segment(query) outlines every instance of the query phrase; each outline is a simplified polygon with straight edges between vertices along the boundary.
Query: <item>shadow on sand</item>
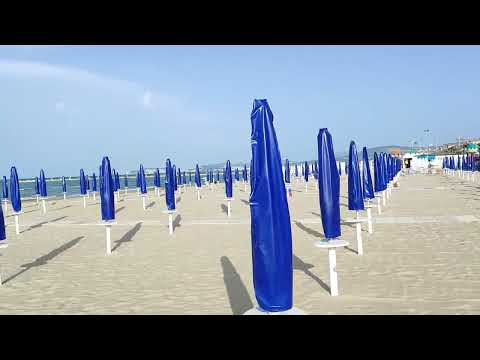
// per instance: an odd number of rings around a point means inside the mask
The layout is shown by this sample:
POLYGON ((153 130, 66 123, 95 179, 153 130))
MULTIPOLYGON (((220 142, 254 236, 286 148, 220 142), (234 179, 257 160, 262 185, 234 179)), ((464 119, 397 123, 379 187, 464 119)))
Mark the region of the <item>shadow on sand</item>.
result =
POLYGON ((228 207, 226 205, 222 204, 221 203, 221 207, 222 213, 223 211, 226 215, 228 212, 228 207))
POLYGON ((310 269, 314 267, 314 265, 303 262, 300 258, 293 254, 293 269, 295 270, 299 270, 303 272, 314 280, 324 289, 329 293, 330 293, 330 287, 317 276, 310 271, 310 269))
POLYGON ((139 222, 131 229, 120 239, 114 242, 117 244, 112 248, 112 252, 114 251, 123 243, 132 241, 132 240, 136 233, 140 230, 142 224, 143 223, 139 222))
POLYGON ((247 289, 240 276, 237 272, 234 266, 231 262, 228 257, 222 256, 220 260, 223 272, 224 277, 224 281, 226 289, 233 315, 241 315, 254 307, 254 305, 248 293, 247 289))
POLYGON ((173 229, 176 229, 177 227, 181 227, 180 220, 181 222, 181 215, 179 215, 181 214, 177 215, 173 221, 173 229))
POLYGON ((10 281, 32 268, 47 264, 49 260, 50 261, 65 251, 76 245, 80 240, 84 238, 84 236, 80 236, 72 240, 53 250, 49 253, 37 259, 33 262, 21 265, 24 269, 3 281, 3 285, 4 284, 10 281))
POLYGON ((49 221, 45 221, 29 227, 29 228, 21 232, 27 232, 33 230, 33 229, 41 227, 46 224, 54 222, 59 221, 68 217, 69 216, 63 216, 49 221))

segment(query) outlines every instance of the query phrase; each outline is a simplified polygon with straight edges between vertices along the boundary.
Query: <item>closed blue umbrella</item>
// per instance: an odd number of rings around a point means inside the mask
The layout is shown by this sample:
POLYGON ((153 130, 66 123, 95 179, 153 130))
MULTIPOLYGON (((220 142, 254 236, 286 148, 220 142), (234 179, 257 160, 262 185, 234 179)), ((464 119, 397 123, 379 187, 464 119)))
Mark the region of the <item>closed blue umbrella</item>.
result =
POLYGON ((285 164, 285 181, 286 183, 290 183, 290 166, 289 161, 290 160, 286 159, 285 164))
POLYGON ((244 164, 243 177, 243 179, 245 182, 248 181, 248 176, 246 164, 244 164))
POLYGON ((231 198, 233 197, 232 178, 232 174, 230 160, 227 160, 227 161, 225 169, 225 182, 226 198, 231 198))
POLYGON ((383 187, 381 170, 381 166, 379 158, 377 153, 375 151, 374 154, 374 191, 378 193, 379 192, 383 191, 383 187))
POLYGON ((218 184, 220 181, 220 172, 217 168, 216 173, 216 180, 218 184))
POLYGON ((308 182, 309 174, 309 167, 307 162, 305 160, 304 173, 304 177, 306 182, 308 182))
POLYGON ((366 147, 363 147, 363 165, 362 169, 363 185, 363 197, 366 199, 372 199, 376 196, 374 196, 374 191, 373 187, 372 180, 369 163, 368 152, 366 147))
POLYGON ((345 173, 347 176, 348 174, 348 166, 349 165, 345 164, 345 169, 344 167, 345 173))
MULTIPOLYGON (((67 189, 66 180, 64 176, 62 176, 62 191, 63 193, 67 193, 67 189)), ((96 187, 96 182, 95 184, 95 189, 96 187)))
POLYGON ((2 206, 0 204, 0 241, 2 241, 6 239, 6 235, 5 226, 4 218, 2 206))
POLYGON ((114 184, 114 180, 112 176, 111 167, 109 159, 106 155, 102 161, 101 174, 100 191, 102 220, 107 221, 114 220, 115 218, 114 184))
POLYGON ((113 183, 112 184, 114 193, 118 191, 117 187, 116 178, 116 171, 117 170, 113 169, 111 171, 113 183))
POLYGON ((302 163, 301 169, 302 177, 306 176, 305 175, 305 169, 303 164, 302 163))
POLYGON ((81 195, 86 195, 87 193, 85 177, 83 169, 81 169, 80 172, 80 191, 81 195))
POLYGON ((175 186, 174 171, 171 165, 171 163, 170 159, 166 159, 166 172, 165 187, 166 197, 165 195, 167 208, 169 210, 175 210, 175 186))
POLYGON ((88 190, 92 189, 90 187, 90 182, 89 177, 90 176, 86 175, 86 186, 87 190, 88 190))
POLYGON ((181 186, 182 182, 182 175, 181 170, 179 167, 177 170, 178 177, 177 175, 177 184, 180 184, 181 186))
POLYGON ((93 173, 92 176, 92 191, 97 192, 97 179, 95 173, 93 173))
POLYGON ((349 160, 348 165, 349 169, 348 174, 348 206, 349 210, 364 210, 364 206, 362 190, 360 172, 358 161, 358 157, 355 143, 351 140, 349 151, 349 160))
POLYGON ((175 191, 177 191, 178 187, 178 182, 176 170, 176 166, 174 164, 172 167, 173 175, 174 192, 175 191))
POLYGON ((140 184, 140 175, 139 171, 137 171, 136 180, 136 187, 139 189, 141 185, 140 184))
POLYGON ((193 172, 189 171, 189 182, 190 186, 192 182, 192 173, 193 172))
POLYGON ((341 235, 340 222, 340 204, 339 200, 340 186, 340 179, 338 174, 333 146, 332 138, 327 128, 320 129, 317 137, 318 147, 319 178, 318 182, 319 192, 319 199, 322 223, 324 234, 327 240, 336 238, 341 235))
POLYGON ((338 170, 339 176, 342 176, 342 169, 341 162, 339 162, 338 170))
POLYGON ((2 185, 2 195, 3 199, 8 199, 9 195, 8 187, 7 183, 7 179, 6 176, 3 176, 2 185))
POLYGON ((282 170, 281 157, 273 123, 273 115, 266 100, 255 100, 251 118, 252 130, 251 135, 252 157, 252 169, 254 176, 251 176, 252 187, 250 196, 253 279, 256 299, 261 309, 271 312, 285 311, 292 308, 293 293, 292 239, 290 218, 282 170))
MULTIPOLYGON (((37 176, 35 179, 35 193, 36 195, 40 195, 40 186, 39 179, 37 176)), ((38 198, 37 199, 38 201, 38 198)))
POLYGON ((200 172, 198 164, 196 164, 195 171, 195 181, 196 187, 200 188, 201 187, 201 183, 200 172))
POLYGON ((121 190, 120 189, 120 177, 118 172, 116 173, 116 177, 115 179, 117 191, 121 190))
POLYGON ((146 194, 147 192, 147 187, 145 174, 144 169, 142 163, 140 166, 139 175, 140 191, 142 194, 146 194))
POLYGON ((47 197, 47 190, 46 181, 43 169, 41 169, 40 174, 39 181, 40 189, 40 193, 41 197, 47 197))
POLYGON ((238 181, 240 180, 239 170, 237 167, 235 170, 235 180, 238 181))
POLYGON ((298 177, 299 176, 297 163, 295 163, 295 177, 298 177))
POLYGON ((22 207, 21 200, 19 181, 17 172, 16 167, 11 167, 10 184, 10 199, 13 210, 17 213, 21 212, 22 207))

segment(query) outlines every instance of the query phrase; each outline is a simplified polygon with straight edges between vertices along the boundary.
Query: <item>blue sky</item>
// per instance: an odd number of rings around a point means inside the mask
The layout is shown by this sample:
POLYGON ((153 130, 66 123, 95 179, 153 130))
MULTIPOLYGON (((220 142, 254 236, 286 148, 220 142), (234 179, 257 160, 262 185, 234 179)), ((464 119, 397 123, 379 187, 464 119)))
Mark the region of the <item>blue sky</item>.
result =
POLYGON ((137 168, 141 162, 147 167, 163 166, 167 157, 183 169, 198 163, 250 161, 250 114, 254 98, 267 98, 272 109, 282 157, 296 160, 316 158, 316 138, 319 128, 328 127, 333 137, 336 153, 345 152, 351 139, 359 146, 406 145, 413 139, 422 142, 453 142, 457 136, 476 137, 480 108, 477 103, 480 93, 480 47, 476 46, 0 46, 0 118, 1 130, 0 175, 7 174, 11 165, 17 165, 20 177, 36 176, 42 166, 48 176, 75 175, 82 166, 88 173, 97 170, 103 156, 108 154, 114 167, 121 172, 137 168), (423 129, 431 129, 431 138, 425 139, 423 129))

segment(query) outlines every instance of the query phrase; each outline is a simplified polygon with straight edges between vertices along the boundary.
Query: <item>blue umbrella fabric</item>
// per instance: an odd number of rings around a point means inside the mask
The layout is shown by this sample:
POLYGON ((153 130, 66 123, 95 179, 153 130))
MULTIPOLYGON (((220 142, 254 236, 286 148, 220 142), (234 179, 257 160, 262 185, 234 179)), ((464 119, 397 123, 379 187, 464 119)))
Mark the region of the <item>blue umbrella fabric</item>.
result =
POLYGON ((90 176, 86 175, 86 184, 87 190, 90 190, 90 182, 89 177, 90 176))
POLYGON ((374 192, 372 180, 369 163, 368 152, 366 147, 363 147, 363 165, 362 169, 363 187, 363 197, 366 199, 372 199, 376 196, 374 196, 374 192))
POLYGON ((67 189, 66 180, 64 176, 62 176, 62 191, 63 193, 67 193, 67 189))
POLYGON ((165 195, 166 201, 167 209, 172 211, 175 210, 175 186, 174 171, 173 167, 172 167, 170 159, 166 159, 166 172, 165 187, 166 197, 165 195))
POLYGON ((114 220, 115 216, 114 185, 115 187, 113 176, 112 178, 111 166, 109 158, 106 155, 102 160, 101 172, 100 177, 101 177, 100 186, 101 210, 102 220, 107 221, 114 220))
POLYGON ((295 163, 295 177, 298 177, 299 176, 297 163, 295 163))
POLYGON ((200 172, 198 164, 196 164, 195 173, 195 183, 197 188, 200 188, 201 186, 201 181, 200 172))
POLYGON ((289 161, 290 160, 286 159, 285 164, 285 183, 290 183, 290 166, 289 161))
POLYGON ((348 210, 364 210, 364 206, 362 188, 361 182, 360 171, 358 161, 358 156, 355 143, 354 141, 351 141, 349 150, 348 175, 348 210))
POLYGON ((92 190, 93 192, 97 192, 97 180, 96 175, 94 172, 92 175, 92 190))
POLYGON ((41 169, 40 174, 39 180, 40 194, 41 197, 47 197, 47 189, 45 175, 43 169, 41 169))
POLYGON ((6 236, 5 225, 3 211, 2 206, 0 206, 0 241, 6 240, 6 236))
POLYGON ((176 170, 176 166, 174 164, 172 167, 173 177, 174 192, 175 191, 177 191, 178 187, 178 182, 176 170))
POLYGON ((304 177, 306 182, 308 182, 309 174, 309 167, 307 162, 305 160, 304 171, 304 177))
POLYGON ((238 181, 240 180, 239 170, 237 167, 235 170, 235 180, 238 181))
POLYGON ((247 167, 245 163, 244 165, 243 175, 243 179, 246 183, 248 180, 248 176, 247 167))
POLYGON ((383 191, 382 177, 381 172, 381 166, 377 152, 374 152, 374 190, 375 192, 379 192, 383 191))
POLYGON ((227 160, 226 166, 225 169, 225 182, 226 198, 232 198, 233 196, 232 178, 232 174, 230 160, 227 160))
POLYGON ((80 172, 80 191, 81 195, 86 195, 87 193, 86 185, 86 181, 83 169, 81 169, 80 172))
POLYGON ((253 280, 256 298, 259 306, 264 310, 271 312, 285 311, 292 308, 293 296, 292 236, 290 218, 282 170, 282 161, 273 124, 273 115, 266 100, 255 100, 251 117, 252 130, 251 135, 253 177, 251 175, 252 188, 250 197, 253 274, 253 280))
POLYGON ((147 193, 147 189, 146 178, 144 168, 142 164, 140 165, 139 174, 139 178, 140 190, 141 194, 145 194, 147 193))
POLYGON ((7 180, 6 176, 3 176, 2 185, 2 195, 3 199, 7 199, 9 198, 9 194, 7 180))
POLYGON ((321 213, 322 223, 324 234, 327 240, 336 238, 341 235, 340 222, 340 180, 337 168, 333 145, 332 137, 327 128, 320 129, 317 137, 318 149, 319 178, 318 182, 319 194, 319 200, 321 213))
POLYGON ((11 167, 10 182, 10 199, 13 210, 17 213, 21 212, 22 206, 20 189, 18 175, 15 165, 14 167, 11 167))
POLYGON ((37 177, 35 177, 35 193, 36 195, 40 195, 40 185, 39 178, 37 177))

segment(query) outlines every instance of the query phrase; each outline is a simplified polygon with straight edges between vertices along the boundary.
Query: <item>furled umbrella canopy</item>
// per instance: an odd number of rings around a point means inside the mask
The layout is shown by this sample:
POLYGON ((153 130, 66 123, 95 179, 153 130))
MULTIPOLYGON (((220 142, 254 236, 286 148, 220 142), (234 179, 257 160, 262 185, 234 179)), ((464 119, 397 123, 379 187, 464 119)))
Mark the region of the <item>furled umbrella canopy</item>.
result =
POLYGON ((87 190, 90 190, 91 189, 90 184, 89 176, 87 174, 86 176, 86 184, 87 190))
POLYGON ((165 187, 166 197, 165 195, 166 201, 167 209, 172 211, 175 210, 175 185, 174 172, 170 159, 166 159, 166 172, 165 187))
POLYGON ((340 180, 333 147, 332 137, 327 128, 320 129, 317 137, 318 149, 319 178, 318 182, 319 192, 319 200, 321 213, 322 223, 324 234, 327 240, 339 237, 341 235, 340 222, 340 202, 339 198, 340 188, 340 180))
POLYGON ((92 175, 92 190, 93 192, 97 192, 97 180, 96 175, 94 172, 92 175))
POLYGON ((143 165, 141 163, 139 171, 140 191, 142 195, 147 193, 147 186, 145 173, 143 165))
POLYGON ((40 185, 39 178, 37 177, 35 177, 35 193, 36 195, 40 195, 40 185))
POLYGON ((374 190, 375 192, 379 192, 383 191, 383 187, 381 171, 381 166, 378 155, 375 151, 374 153, 374 190))
MULTIPOLYGON (((63 193, 67 193, 67 189, 66 180, 64 176, 62 176, 62 191, 63 193)), ((95 185, 96 187, 96 184, 95 185)))
POLYGON ((80 191, 81 195, 86 195, 87 193, 86 185, 86 181, 83 169, 81 169, 80 172, 80 180, 79 178, 80 184, 80 191))
POLYGON ((297 163, 295 163, 294 170, 295 168, 294 172, 295 170, 295 177, 298 177, 299 176, 297 163))
POLYGON ((102 221, 109 221, 115 219, 115 212, 114 189, 114 180, 112 176, 111 167, 109 159, 106 155, 102 160, 100 188, 101 208, 102 221))
POLYGON ((40 194, 41 197, 47 197, 47 189, 45 175, 43 169, 41 169, 40 174, 39 180, 40 194))
POLYGON ((176 171, 176 167, 174 164, 172 167, 173 175, 173 179, 174 191, 177 191, 178 187, 178 181, 176 171))
POLYGON ((5 225, 3 211, 2 206, 0 206, 0 241, 6 240, 6 236, 5 225))
POLYGON ((7 180, 6 176, 3 176, 2 185, 2 196, 4 199, 8 199, 9 195, 7 180))
POLYGON ((307 162, 305 160, 304 173, 304 177, 306 182, 308 182, 309 174, 309 167, 307 162))
POLYGON ((246 164, 244 164, 243 177, 243 179, 245 182, 248 181, 248 177, 247 168, 246 164))
POLYGON ((342 168, 341 164, 342 165, 340 161, 338 164, 338 170, 339 176, 342 176, 342 168))
POLYGON ((273 115, 266 100, 255 100, 251 118, 252 131, 251 136, 253 177, 251 175, 252 188, 250 197, 253 280, 256 299, 261 309, 271 312, 285 311, 292 308, 293 293, 292 239, 290 218, 282 170, 281 157, 273 123, 273 115))
POLYGON ((232 174, 230 160, 227 160, 227 161, 225 169, 225 182, 226 198, 231 198, 233 197, 232 178, 232 174))
POLYGON ((195 181, 196 187, 200 188, 201 186, 201 181, 200 172, 198 164, 196 164, 195 171, 195 181))
POLYGON ((285 164, 285 183, 290 183, 290 168, 289 161, 290 160, 286 159, 285 164))
POLYGON ((354 141, 351 141, 349 150, 348 173, 348 210, 364 210, 364 206, 362 189, 361 182, 360 172, 356 147, 354 141))
POLYGON ((18 175, 16 168, 15 166, 11 167, 10 182, 10 199, 13 210, 17 213, 21 212, 22 207, 20 189, 18 175))
POLYGON ((363 188, 363 197, 366 199, 372 199, 376 196, 374 196, 374 191, 373 187, 372 180, 369 163, 368 152, 366 147, 363 147, 363 164, 362 168, 363 188))

